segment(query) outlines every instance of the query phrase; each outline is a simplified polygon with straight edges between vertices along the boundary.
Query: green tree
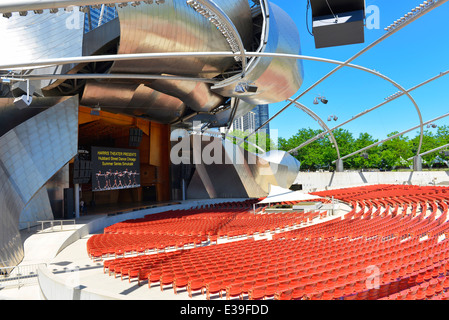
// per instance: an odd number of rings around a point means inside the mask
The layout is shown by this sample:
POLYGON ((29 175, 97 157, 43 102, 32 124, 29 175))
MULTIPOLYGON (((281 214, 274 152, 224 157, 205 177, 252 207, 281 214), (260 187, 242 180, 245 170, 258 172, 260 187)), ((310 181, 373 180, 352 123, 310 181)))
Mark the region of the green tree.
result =
MULTIPOLYGON (((270 135, 265 132, 257 132, 247 139, 249 143, 245 142, 245 143, 240 145, 246 150, 250 152, 257 153, 263 153, 262 150, 266 152, 271 151, 269 150, 277 149, 277 145, 270 137, 270 135), (259 148, 255 147, 258 146, 259 148)), ((232 137, 244 138, 250 133, 239 130, 235 130, 228 133, 227 139, 233 141, 233 143, 238 144, 242 141, 239 139, 233 139, 232 137)))
MULTIPOLYGON (((379 146, 375 146, 360 154, 358 154, 353 157, 353 165, 352 169, 374 168, 378 168, 380 165, 380 161, 381 159, 379 146)), ((366 133, 360 133, 358 138, 354 141, 354 150, 360 150, 373 144, 377 142, 370 134, 366 133)))
MULTIPOLYGON (((434 149, 439 146, 438 145, 438 140, 436 136, 429 130, 424 130, 423 135, 422 145, 421 148, 420 153, 434 149)), ((414 156, 417 153, 419 144, 420 136, 418 132, 417 134, 410 142, 410 148, 412 151, 414 156)), ((436 157, 438 156, 438 152, 433 152, 422 157, 423 161, 423 163, 427 163, 429 165, 434 162, 436 157)))
MULTIPOLYGON (((413 154, 410 148, 410 142, 408 137, 402 135, 400 136, 384 142, 380 145, 380 149, 381 167, 387 169, 392 169, 396 167, 401 166, 408 165, 408 162, 403 162, 407 159, 413 155, 413 154)), ((391 137, 399 133, 396 131, 389 134, 388 133, 388 137, 391 137)))
MULTIPOLYGON (((323 140, 328 138, 321 138, 301 148, 296 152, 292 154, 301 162, 301 170, 315 170, 324 167, 328 165, 324 160, 324 152, 323 148, 325 148, 326 144, 323 140)), ((297 147, 303 143, 316 136, 323 132, 322 130, 316 130, 308 128, 302 128, 304 129, 299 129, 297 133, 288 139, 280 138, 279 141, 279 150, 289 151, 297 147)))

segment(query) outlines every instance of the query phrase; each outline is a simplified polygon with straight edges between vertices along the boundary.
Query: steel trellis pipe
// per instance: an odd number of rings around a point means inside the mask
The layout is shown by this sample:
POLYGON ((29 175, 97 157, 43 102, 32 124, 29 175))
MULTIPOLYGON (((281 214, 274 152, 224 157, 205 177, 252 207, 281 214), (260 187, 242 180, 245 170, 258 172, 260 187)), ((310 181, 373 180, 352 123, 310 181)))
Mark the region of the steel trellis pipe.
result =
MULTIPOLYGON (((325 135, 329 133, 329 131, 333 131, 347 124, 352 121, 353 121, 370 112, 395 100, 404 95, 403 91, 402 93, 396 95, 390 99, 383 102, 354 116, 351 119, 347 120, 325 132, 321 133, 287 152, 291 153, 321 138, 325 135)), ((445 75, 449 74, 449 69, 448 71, 442 72, 440 74, 429 79, 407 90, 409 93, 445 75)))
MULTIPOLYGON (((376 146, 384 142, 391 140, 411 131, 416 129, 420 127, 419 126, 415 126, 415 127, 409 129, 394 135, 383 140, 375 143, 369 146, 363 148, 357 151, 347 155, 346 155, 340 159, 343 160, 352 156, 376 146)), ((428 121, 424 122, 423 125, 424 125, 428 124, 445 117, 449 116, 449 113, 446 114, 438 117, 428 121)), ((334 164, 337 161, 333 161, 334 164)), ((416 154, 419 156, 420 153, 416 154)))
MULTIPOLYGON (((58 65, 73 63, 108 61, 131 60, 138 60, 162 58, 173 58, 205 56, 215 56, 226 57, 239 55, 239 53, 225 52, 179 52, 177 53, 157 53, 135 54, 109 55, 85 57, 77 57, 43 60, 34 62, 9 65, 0 65, 0 69, 26 68, 30 68, 39 66, 58 65)), ((421 131, 420 143, 418 149, 418 155, 422 144, 423 130, 422 117, 418 106, 416 102, 407 90, 386 76, 375 70, 345 62, 330 59, 313 57, 309 56, 289 54, 279 53, 269 53, 247 52, 246 56, 276 57, 307 60, 330 63, 353 68, 370 73, 383 79, 389 82, 409 97, 416 109, 419 116, 421 131)), ((260 128, 244 138, 245 141, 260 128)), ((280 114, 286 107, 277 113, 280 114)), ((289 103, 293 104, 295 100, 289 103)))
POLYGON ((329 132, 331 141, 334 145, 336 149, 337 153, 337 158, 340 159, 340 153, 339 149, 338 144, 332 132, 322 119, 311 110, 302 104, 296 101, 293 102, 297 105, 297 107, 316 120, 325 131, 329 132))
MULTIPOLYGON (((368 46, 363 49, 349 59, 342 65, 338 66, 316 82, 292 101, 296 101, 333 74, 344 66, 351 62, 361 55, 403 28, 424 15, 436 8, 447 2, 449 0, 441 0, 439 1, 433 2, 426 7, 414 16, 408 19, 393 29, 389 31, 368 46)), ((290 102, 272 117, 269 119, 258 128, 248 135, 247 138, 251 136, 261 128, 267 124, 284 111, 290 106, 291 106, 292 102, 290 102)), ((422 146, 423 134, 423 128, 421 125, 420 144, 422 146)))

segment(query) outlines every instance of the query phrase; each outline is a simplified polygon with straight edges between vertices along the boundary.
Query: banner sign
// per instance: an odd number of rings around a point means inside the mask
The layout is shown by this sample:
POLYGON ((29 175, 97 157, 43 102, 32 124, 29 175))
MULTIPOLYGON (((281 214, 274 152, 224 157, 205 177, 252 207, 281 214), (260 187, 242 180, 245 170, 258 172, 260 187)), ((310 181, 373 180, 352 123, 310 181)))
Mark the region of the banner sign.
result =
POLYGON ((92 165, 92 191, 101 191, 140 187, 140 167, 139 150, 133 149, 123 149, 103 147, 92 147, 91 157, 92 165))

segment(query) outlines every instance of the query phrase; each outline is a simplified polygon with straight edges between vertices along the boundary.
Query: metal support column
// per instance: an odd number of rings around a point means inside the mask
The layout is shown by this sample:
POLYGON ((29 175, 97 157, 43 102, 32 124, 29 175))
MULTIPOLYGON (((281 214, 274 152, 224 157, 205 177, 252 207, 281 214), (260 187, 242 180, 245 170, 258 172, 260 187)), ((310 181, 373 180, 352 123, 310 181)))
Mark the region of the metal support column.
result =
POLYGON ((339 158, 339 159, 336 160, 336 172, 342 172, 344 171, 344 167, 343 160, 339 158))
POLYGON ((80 202, 79 191, 80 187, 79 184, 75 184, 74 186, 74 190, 75 208, 75 217, 76 219, 80 218, 80 202))
POLYGON ((418 155, 418 156, 413 157, 413 170, 416 171, 422 171, 422 157, 418 155))

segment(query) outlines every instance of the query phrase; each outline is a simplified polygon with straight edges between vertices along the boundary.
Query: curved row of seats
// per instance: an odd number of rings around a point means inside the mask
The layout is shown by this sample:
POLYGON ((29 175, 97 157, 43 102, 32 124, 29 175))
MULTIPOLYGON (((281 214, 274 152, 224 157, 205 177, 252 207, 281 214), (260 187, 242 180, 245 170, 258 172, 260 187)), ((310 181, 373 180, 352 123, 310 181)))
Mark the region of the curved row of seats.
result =
POLYGON ((103 234, 94 235, 88 239, 87 248, 90 257, 97 258, 112 256, 116 257, 128 253, 145 253, 188 246, 198 246, 223 237, 228 238, 250 236, 294 228, 319 217, 323 218, 325 214, 317 212, 290 212, 286 214, 254 214, 252 210, 241 208, 220 208, 216 205, 215 210, 208 208, 169 211, 145 216, 146 217, 121 222, 105 228, 103 234))
MULTIPOLYGON (((272 239, 259 240, 249 239, 215 245, 200 246, 190 249, 139 255, 132 257, 120 257, 104 261, 104 273, 129 281, 146 282, 151 289, 156 284, 162 291, 171 286, 175 294, 184 289, 189 295, 202 294, 208 299, 215 295, 229 299, 310 299, 319 300, 342 299, 348 300, 383 299, 446 299, 449 286, 449 229, 447 217, 449 188, 439 187, 421 187, 390 185, 371 186, 327 191, 315 194, 344 201, 352 206, 352 211, 342 217, 301 228, 277 230, 272 239)), ((211 225, 225 230, 228 226, 236 225, 235 234, 246 232, 249 228, 243 224, 260 220, 285 226, 304 221, 304 213, 253 215, 238 209, 223 210, 216 206, 216 221, 211 225)), ((154 228, 180 220, 194 220, 197 214, 196 222, 213 218, 213 210, 204 208, 182 218, 174 218, 172 212, 154 217, 126 222, 112 228, 104 236, 149 236, 150 234, 139 234, 128 231, 139 227, 154 228), (204 217, 207 210, 211 217, 204 217), (125 232, 118 230, 129 229, 125 232)))

